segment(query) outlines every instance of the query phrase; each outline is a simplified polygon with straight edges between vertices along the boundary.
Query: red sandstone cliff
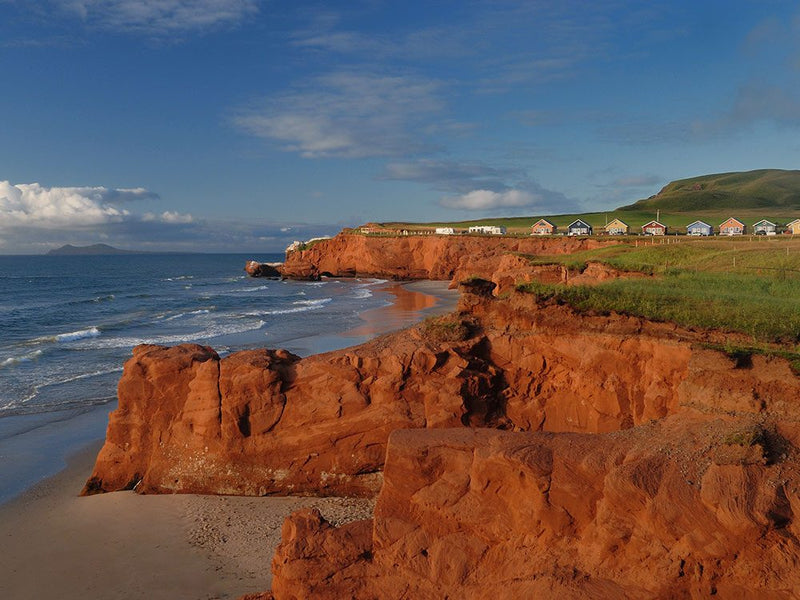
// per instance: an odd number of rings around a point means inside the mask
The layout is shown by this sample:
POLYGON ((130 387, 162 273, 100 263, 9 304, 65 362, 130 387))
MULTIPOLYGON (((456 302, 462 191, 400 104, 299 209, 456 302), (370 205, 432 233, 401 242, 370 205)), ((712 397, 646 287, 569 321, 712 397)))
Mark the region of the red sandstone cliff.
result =
POLYGON ((758 356, 734 359, 703 344, 723 336, 630 317, 586 315, 518 293, 496 300, 489 286, 476 281, 464 289, 458 315, 377 339, 359 347, 302 359, 283 351, 245 351, 220 359, 210 348, 140 346, 126 365, 119 387, 119 408, 111 415, 107 438, 85 493, 134 487, 142 492, 374 494, 380 489, 374 520, 333 528, 312 512, 297 513, 284 524, 283 542, 273 562, 275 598, 520 598, 701 598, 710 597, 796 598, 800 588, 799 495, 800 381, 783 359, 758 356))
POLYGON ((630 317, 580 315, 561 305, 540 306, 529 296, 517 293, 504 300, 493 300, 486 290, 473 289, 462 296, 461 316, 443 325, 466 324, 455 341, 447 341, 451 328, 429 323, 349 349, 301 359, 284 351, 246 351, 220 359, 212 349, 188 344, 174 348, 139 346, 126 364, 118 389, 119 408, 111 414, 106 441, 85 492, 105 491, 134 487, 141 492, 192 492, 264 495, 276 493, 375 494, 379 488, 388 435, 395 429, 474 426, 531 431, 606 432, 630 427, 689 410, 713 414, 748 413, 781 416, 782 433, 794 443, 800 442, 797 423, 800 383, 784 360, 755 356, 745 369, 722 353, 699 346, 705 335, 630 317))
POLYGON ((449 236, 421 235, 385 237, 350 234, 340 234, 335 237, 315 244, 309 250, 289 252, 281 269, 284 276, 292 278, 316 278, 322 275, 341 277, 378 277, 402 280, 415 279, 450 280, 457 282, 476 276, 499 283, 504 279, 529 280, 530 265, 521 255, 560 255, 591 249, 618 242, 565 237, 556 239, 477 236, 449 236))
POLYGON ((786 441, 758 420, 681 415, 613 434, 515 433, 486 430, 405 430, 391 434, 384 481, 373 519, 333 529, 311 510, 293 514, 283 526, 283 540, 273 560, 273 592, 276 600, 299 598, 463 598, 467 599, 566 598, 797 598, 800 587, 800 529, 795 513, 800 507, 796 450, 787 451, 786 441), (763 432, 763 437, 741 437, 751 431, 763 432))

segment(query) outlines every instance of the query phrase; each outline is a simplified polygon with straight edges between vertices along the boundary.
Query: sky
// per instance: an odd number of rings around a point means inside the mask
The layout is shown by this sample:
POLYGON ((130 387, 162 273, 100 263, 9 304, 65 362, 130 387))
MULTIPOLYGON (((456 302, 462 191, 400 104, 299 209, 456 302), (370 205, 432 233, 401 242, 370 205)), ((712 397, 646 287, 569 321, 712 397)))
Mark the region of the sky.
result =
POLYGON ((371 221, 441 221, 608 210, 654 194, 669 181, 704 174, 765 168, 800 169, 800 3, 775 0, 677 0, 662 3, 628 0, 469 0, 306 2, 275 0, 0 0, 0 254, 38 254, 63 244, 106 243, 127 249, 250 253, 282 251, 287 244, 371 221))

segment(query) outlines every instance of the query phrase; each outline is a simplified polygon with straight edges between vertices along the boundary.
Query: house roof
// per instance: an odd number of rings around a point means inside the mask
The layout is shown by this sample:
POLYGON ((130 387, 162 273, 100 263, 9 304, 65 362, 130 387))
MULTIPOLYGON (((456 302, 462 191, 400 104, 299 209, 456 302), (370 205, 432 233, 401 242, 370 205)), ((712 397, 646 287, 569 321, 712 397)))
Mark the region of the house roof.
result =
POLYGON ((580 219, 576 219, 576 220, 569 224, 568 227, 570 228, 576 225, 580 227, 586 227, 591 228, 591 225, 580 219))
POLYGON ((765 219, 763 219, 757 222, 753 225, 754 227, 760 225, 765 224, 772 225, 773 227, 777 226, 776 224, 765 219))
POLYGON ((693 226, 698 225, 700 225, 711 228, 713 227, 709 224, 700 220, 696 220, 698 221, 693 222, 688 225, 687 224, 687 229, 693 226))
POLYGON ((731 221, 733 221, 740 225, 742 227, 746 226, 745 225, 745 224, 739 220, 733 217, 730 217, 724 221, 723 222, 720 226, 721 227, 725 225, 731 221))
POLYGON ((796 223, 800 223, 800 218, 792 221, 787 224, 788 225, 790 226, 796 224, 796 223))
POLYGON ((541 224, 546 224, 550 226, 551 227, 555 227, 555 224, 546 219, 542 218, 532 225, 532 227, 535 227, 541 224))
POLYGON ((643 229, 652 225, 656 225, 658 226, 666 229, 665 225, 655 220, 651 220, 651 221, 647 223, 642 226, 643 229))
POLYGON ((607 228, 615 225, 616 224, 617 226, 621 225, 625 227, 629 227, 629 225, 620 219, 619 218, 615 218, 605 226, 607 228))

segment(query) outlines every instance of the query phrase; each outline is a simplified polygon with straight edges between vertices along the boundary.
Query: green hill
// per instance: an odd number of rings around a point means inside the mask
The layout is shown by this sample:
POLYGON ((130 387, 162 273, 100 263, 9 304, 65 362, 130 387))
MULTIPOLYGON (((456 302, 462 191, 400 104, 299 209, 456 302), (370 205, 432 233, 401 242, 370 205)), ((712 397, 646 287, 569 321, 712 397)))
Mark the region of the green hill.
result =
POLYGON ((707 175, 671 182, 656 195, 616 209, 591 213, 553 215, 541 214, 522 217, 487 218, 457 222, 427 223, 381 223, 385 227, 393 229, 450 226, 461 229, 478 224, 506 226, 510 233, 526 233, 539 218, 546 218, 562 229, 577 218, 581 218, 597 229, 616 218, 623 220, 636 233, 643 224, 657 217, 674 232, 684 232, 686 226, 696 220, 703 220, 716 227, 730 216, 737 217, 749 226, 761 219, 768 219, 783 225, 800 217, 800 170, 761 170, 707 175))
POLYGON ((687 213, 701 211, 725 210, 730 211, 754 209, 779 209, 800 210, 800 171, 791 171, 770 169, 707 175, 675 181, 670 183, 654 196, 620 208, 619 211, 652 211, 658 209, 665 211, 687 213))

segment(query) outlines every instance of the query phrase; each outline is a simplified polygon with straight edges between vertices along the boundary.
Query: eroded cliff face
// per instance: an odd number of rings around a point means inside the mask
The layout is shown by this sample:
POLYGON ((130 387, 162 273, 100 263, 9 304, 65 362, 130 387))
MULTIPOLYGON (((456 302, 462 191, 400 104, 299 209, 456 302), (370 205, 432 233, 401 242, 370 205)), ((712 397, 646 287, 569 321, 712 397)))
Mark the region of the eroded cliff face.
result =
MULTIPOLYGON (((567 237, 556 239, 499 237, 421 235, 385 237, 350 234, 340 234, 333 238, 317 243, 307 250, 289 252, 281 269, 283 276, 294 278, 317 278, 323 275, 339 277, 377 277, 401 280, 420 279, 444 280, 457 282, 476 276, 493 281, 504 289, 520 281, 528 281, 540 277, 522 255, 558 255, 593 249, 618 242, 567 237)), ((561 267, 541 268, 537 271, 550 273, 559 280, 569 277, 561 267)))
POLYGON ((106 439, 84 494, 133 488, 142 493, 167 492, 255 495, 305 493, 324 495, 375 495, 379 489, 386 444, 390 432, 398 428, 462 426, 464 422, 480 426, 495 425, 496 417, 490 390, 494 388, 497 370, 480 357, 478 337, 453 348, 427 343, 417 331, 413 336, 403 331, 348 350, 301 359, 285 351, 256 350, 235 353, 222 359, 210 348, 190 344, 175 347, 139 346, 125 366, 118 388, 119 408, 111 413, 106 439))
POLYGON ((390 437, 383 487, 377 501, 374 520, 333 529, 313 511, 296 512, 284 524, 282 542, 273 560, 274 598, 508 598, 797 598, 800 580, 797 512, 800 508, 796 451, 760 420, 681 414, 643 426, 609 434, 515 433, 492 430, 399 430, 390 437))
POLYGON ((539 305, 532 297, 517 293, 505 299, 492 299, 489 287, 464 289, 459 313, 449 318, 467 333, 452 341, 438 341, 436 321, 380 338, 361 346, 302 359, 281 350, 242 351, 221 359, 209 348, 191 345, 168 348, 140 345, 126 364, 118 389, 119 408, 111 414, 106 440, 85 493, 135 487, 140 492, 185 492, 263 495, 295 493, 373 495, 378 492, 389 433, 398 429, 472 426, 521 431, 604 432, 626 429, 675 414, 768 414, 780 418, 781 434, 795 444, 800 443, 797 400, 800 396, 800 382, 783 359, 754 356, 746 366, 700 344, 705 335, 629 317, 580 315, 561 305, 539 305))
POLYGON ((210 347, 136 347, 119 384, 119 408, 111 415, 106 441, 84 493, 130 488, 143 492, 190 492, 236 494, 379 494, 374 520, 333 528, 312 511, 302 511, 285 522, 282 543, 273 561, 274 598, 561 598, 702 598, 711 597, 797 598, 800 587, 800 491, 800 380, 784 359, 757 355, 736 359, 707 346, 732 339, 728 334, 694 331, 626 316, 584 314, 519 293, 494 298, 491 283, 474 281, 464 286, 457 313, 350 349, 302 359, 282 350, 243 351, 221 359, 210 347))

